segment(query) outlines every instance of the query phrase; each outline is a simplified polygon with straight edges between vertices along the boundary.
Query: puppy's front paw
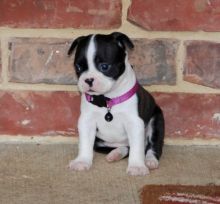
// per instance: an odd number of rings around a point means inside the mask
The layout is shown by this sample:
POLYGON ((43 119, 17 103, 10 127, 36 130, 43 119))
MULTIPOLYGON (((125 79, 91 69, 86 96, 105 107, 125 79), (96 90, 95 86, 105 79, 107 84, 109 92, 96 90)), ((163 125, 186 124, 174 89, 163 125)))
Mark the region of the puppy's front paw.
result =
POLYGON ((149 169, 145 166, 130 166, 127 168, 127 172, 129 175, 136 176, 144 176, 148 174, 149 174, 149 169))
POLYGON ((89 170, 91 166, 92 165, 84 161, 76 160, 72 160, 71 162, 70 160, 69 166, 68 166, 70 170, 78 171, 82 171, 89 170))

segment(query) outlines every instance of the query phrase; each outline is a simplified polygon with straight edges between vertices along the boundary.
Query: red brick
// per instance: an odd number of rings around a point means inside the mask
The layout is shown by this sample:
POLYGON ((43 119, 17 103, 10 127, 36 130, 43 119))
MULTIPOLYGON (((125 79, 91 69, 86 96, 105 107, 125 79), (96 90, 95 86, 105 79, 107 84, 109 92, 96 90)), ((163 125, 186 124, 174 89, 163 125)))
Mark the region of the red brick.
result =
POLYGON ((2 62, 1 57, 2 59, 1 52, 1 41, 0 44, 0 81, 1 83, 2 75, 2 62))
POLYGON ((10 52, 9 75, 9 80, 12 82, 33 83, 66 84, 72 84, 76 83, 76 78, 75 73, 73 67, 73 58, 66 56, 70 45, 70 40, 60 39, 48 39, 26 38, 16 38, 11 40, 10 45, 11 52, 10 52))
MULTIPOLYGON (((79 108, 80 98, 79 94, 68 92, 44 92, 20 91, 12 92, 0 91, 0 134, 19 135, 53 135, 76 136, 77 132, 76 128, 79 115, 79 108)), ((190 139, 192 138, 209 139, 213 138, 220 139, 220 94, 197 94, 175 93, 154 93, 157 102, 162 108, 164 112, 166 124, 166 137, 173 138, 186 138, 190 139)))
POLYGON ((220 88, 220 43, 209 42, 205 41, 188 41, 185 43, 186 51, 186 56, 184 66, 184 80, 194 83, 210 87, 216 88, 220 88))
POLYGON ((122 10, 121 0, 106 1, 100 0, 76 0, 72 1, 68 0, 43 0, 32 0, 34 1, 26 0, 11 0, 9 1, 0 1, 0 26, 16 27, 29 28, 65 28, 69 27, 78 28, 105 28, 109 29, 114 28, 118 28, 121 24, 121 8, 122 10))
POLYGON ((150 0, 132 0, 132 3, 128 11, 128 19, 138 25, 148 30, 163 31, 196 31, 200 30, 209 31, 220 31, 220 0, 164 0, 160 1, 150 0))
POLYGON ((176 84, 176 55, 179 44, 178 40, 168 39, 158 39, 150 40, 145 38, 139 39, 133 39, 134 44, 135 46, 134 50, 130 52, 129 59, 135 70, 139 81, 142 84, 146 85, 159 84, 167 84, 172 85, 176 84))
MULTIPOLYGON (((73 67, 73 57, 68 57, 67 52, 70 45, 70 39, 52 39, 22 38, 16 38, 11 40, 10 45, 11 52, 10 52, 9 75, 9 79, 11 82, 30 83, 68 84, 76 84, 77 80, 73 67)), ((129 58, 136 71, 138 79, 141 83, 146 85, 155 84, 167 84, 172 85, 176 83, 176 66, 175 59, 179 43, 177 40, 169 39, 160 39, 156 40, 142 39, 133 39, 135 45, 135 49, 129 53, 129 58)))
POLYGON ((201 94, 167 93, 156 93, 155 96, 157 101, 161 106, 164 112, 166 124, 166 136, 172 138, 196 138, 209 139, 213 138, 220 139, 220 94, 201 94))
POLYGON ((52 135, 76 136, 76 127, 77 121, 79 114, 79 95, 75 93, 65 92, 40 92, 22 91, 10 92, 0 91, 0 134, 19 135, 52 135))

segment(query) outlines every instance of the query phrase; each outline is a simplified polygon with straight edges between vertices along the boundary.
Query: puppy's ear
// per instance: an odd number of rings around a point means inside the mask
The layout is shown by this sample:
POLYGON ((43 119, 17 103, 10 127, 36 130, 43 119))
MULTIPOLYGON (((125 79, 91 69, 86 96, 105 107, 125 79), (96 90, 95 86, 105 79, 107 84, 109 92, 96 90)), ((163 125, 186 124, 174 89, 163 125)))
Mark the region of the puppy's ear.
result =
POLYGON ((77 47, 80 41, 85 38, 85 36, 81 36, 81 37, 76 38, 72 43, 68 51, 68 56, 72 56, 71 55, 76 47, 77 47))
POLYGON ((112 35, 118 43, 120 47, 121 46, 123 49, 130 48, 128 49, 133 49, 134 47, 134 45, 128 36, 122 33, 118 32, 114 32, 110 35, 112 35))

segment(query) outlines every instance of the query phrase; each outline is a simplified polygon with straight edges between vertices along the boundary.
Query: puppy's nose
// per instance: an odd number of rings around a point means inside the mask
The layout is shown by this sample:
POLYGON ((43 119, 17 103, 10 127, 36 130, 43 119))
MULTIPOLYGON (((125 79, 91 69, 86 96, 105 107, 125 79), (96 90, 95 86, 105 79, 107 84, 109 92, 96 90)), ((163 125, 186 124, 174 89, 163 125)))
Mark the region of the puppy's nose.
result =
POLYGON ((90 86, 88 87, 92 87, 94 79, 95 78, 89 78, 85 79, 85 82, 90 86))

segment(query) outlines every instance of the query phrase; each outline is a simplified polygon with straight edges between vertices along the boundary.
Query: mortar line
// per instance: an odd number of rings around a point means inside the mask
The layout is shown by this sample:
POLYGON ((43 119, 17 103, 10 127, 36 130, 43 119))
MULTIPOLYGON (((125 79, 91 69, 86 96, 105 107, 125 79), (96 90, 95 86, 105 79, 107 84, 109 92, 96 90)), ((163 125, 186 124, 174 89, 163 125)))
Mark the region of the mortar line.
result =
MULTIPOLYGON (((220 42, 220 37, 219 32, 210 32, 198 31, 194 32, 170 31, 148 31, 144 29, 132 24, 126 20, 125 12, 127 12, 124 7, 122 10, 124 12, 122 16, 122 25, 120 28, 104 30, 100 29, 78 29, 70 28, 64 29, 66 28, 60 29, 28 29, 12 28, 0 27, 0 37, 25 37, 48 38, 64 38, 71 39, 80 35, 87 35, 90 33, 100 33, 107 34, 115 31, 119 31, 127 33, 131 38, 147 38, 151 39, 162 38, 172 38, 182 40, 203 40, 213 42, 220 42)), ((129 6, 127 3, 127 7, 129 6)), ((127 0, 122 0, 125 1, 127 0)))
MULTIPOLYGON (((194 84, 193 86, 191 83, 187 82, 182 82, 182 83, 181 87, 177 86, 165 85, 143 85, 144 88, 151 92, 173 93, 179 93, 198 94, 220 94, 220 90, 214 89, 200 85, 194 84)), ((59 85, 53 84, 49 85, 41 84, 32 84, 12 83, 8 83, 7 86, 5 85, 0 84, 0 90, 9 91, 14 91, 12 90, 19 91, 62 91, 79 92, 78 89, 77 85, 59 85)))
POLYGON ((182 83, 183 79, 183 70, 185 55, 185 51, 183 43, 184 43, 181 39, 176 55, 176 78, 177 76, 176 80, 177 82, 176 86, 180 87, 182 83))
MULTIPOLYGON (((52 145, 55 144, 78 144, 79 138, 78 136, 74 137, 67 137, 59 135, 55 136, 41 136, 37 135, 29 136, 24 136, 20 135, 16 136, 10 135, 0 135, 0 144, 23 144, 21 143, 30 144, 48 144, 52 145)), ((165 138, 165 140, 164 145, 179 146, 220 146, 220 141, 219 139, 209 138, 211 139, 193 138, 189 139, 183 138, 165 138)))
POLYGON ((122 15, 121 19, 122 23, 120 28, 119 29, 119 30, 123 30, 123 28, 127 28, 125 27, 129 26, 129 22, 127 20, 127 12, 129 7, 131 3, 131 1, 129 0, 122 0, 122 15))
POLYGON ((202 85, 188 83, 190 82, 182 82, 181 86, 162 85, 157 85, 145 86, 143 87, 149 91, 154 92, 174 93, 181 93, 198 94, 220 94, 220 90, 202 86, 202 85))
MULTIPOLYGON (((200 94, 219 94, 220 90, 214 89, 207 87, 201 86, 203 85, 192 84, 184 81, 181 86, 161 85, 143 85, 143 87, 149 91, 153 92, 174 93, 179 93, 200 94)), ((35 84, 15 83, 7 83, 7 86, 5 85, 0 84, 0 90, 11 91, 15 90, 16 91, 62 91, 79 92, 78 89, 77 85, 70 85, 42 84, 35 84)))
POLYGON ((26 91, 65 91, 78 92, 78 89, 76 85, 62 85, 50 84, 52 85, 46 84, 35 84, 17 83, 7 83, 7 87, 6 85, 0 85, 0 90, 9 90, 26 91))
POLYGON ((1 58, 2 62, 2 74, 1 72, 2 80, 1 85, 2 87, 6 87, 7 86, 8 78, 9 57, 8 44, 8 38, 4 37, 1 37, 1 46, 2 60, 1 58))

